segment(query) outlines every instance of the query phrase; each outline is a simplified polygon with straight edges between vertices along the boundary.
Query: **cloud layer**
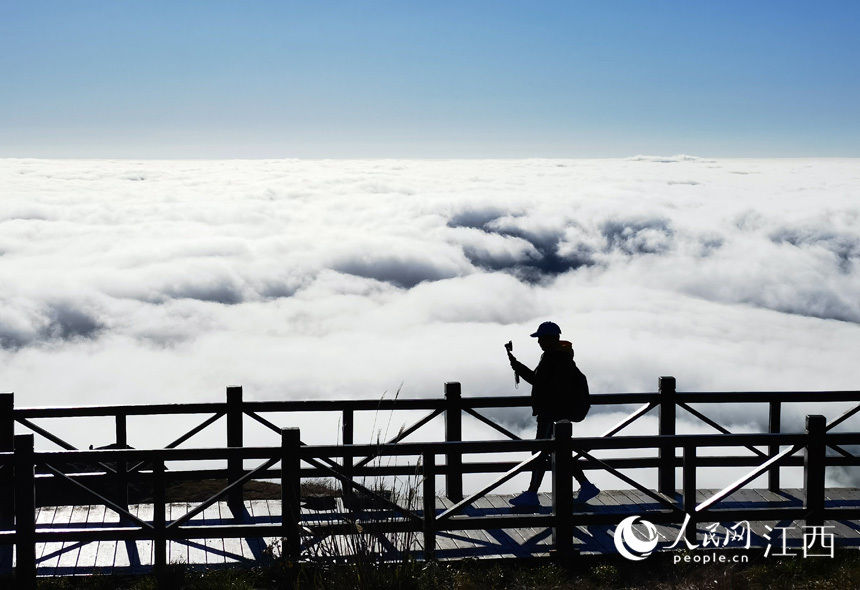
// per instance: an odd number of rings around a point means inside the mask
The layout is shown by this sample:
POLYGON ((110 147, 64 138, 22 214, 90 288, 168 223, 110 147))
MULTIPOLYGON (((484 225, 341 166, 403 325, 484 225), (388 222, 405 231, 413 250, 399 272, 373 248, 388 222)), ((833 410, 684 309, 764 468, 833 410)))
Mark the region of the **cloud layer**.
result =
MULTIPOLYGON (((4 367, 0 390, 15 391, 18 405, 216 400, 226 384, 243 384, 248 398, 377 397, 402 385, 402 396, 440 396, 443 381, 462 380, 466 395, 516 394, 500 344, 512 338, 522 361, 536 363, 539 352, 527 335, 547 318, 560 323, 595 391, 652 391, 659 375, 676 375, 681 390, 858 389, 860 373, 856 360, 860 323, 860 185, 856 160, 708 160, 689 156, 639 157, 626 160, 108 161, 0 160, 0 359, 4 367)), ((718 409, 726 426, 759 428, 767 419, 741 407, 718 409)), ((800 429, 806 408, 786 408, 786 427, 800 429)), ((530 435, 528 415, 507 413, 504 418, 530 435)))

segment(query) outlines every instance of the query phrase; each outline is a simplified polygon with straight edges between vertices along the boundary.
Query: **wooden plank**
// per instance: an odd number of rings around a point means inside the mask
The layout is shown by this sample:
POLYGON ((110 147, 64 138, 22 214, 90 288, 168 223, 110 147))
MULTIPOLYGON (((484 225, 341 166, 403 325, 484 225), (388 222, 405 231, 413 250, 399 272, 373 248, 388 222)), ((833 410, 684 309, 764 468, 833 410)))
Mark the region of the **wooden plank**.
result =
MULTIPOLYGON (((781 493, 775 493, 765 489, 753 488, 743 488, 731 495, 728 499, 727 507, 742 507, 747 506, 751 509, 766 505, 772 507, 780 505, 787 506, 800 504, 801 499, 797 497, 796 490, 785 490, 781 493)), ((780 521, 772 520, 759 521, 749 521, 752 534, 751 545, 765 548, 768 544, 772 545, 772 552, 781 549, 781 538, 782 532, 776 527, 797 527, 800 523, 787 520, 780 521)), ((734 522, 720 523, 720 530, 725 531, 726 526, 733 526, 742 520, 734 522)), ((732 542, 731 546, 737 547, 739 542, 732 542)), ((789 538, 796 537, 790 531, 789 538)), ((706 490, 709 495, 715 490, 706 490)), ((709 523, 702 523, 701 529, 709 523)))
POLYGON ((594 499, 597 505, 607 507, 607 511, 616 512, 623 518, 623 515, 640 514, 641 510, 637 506, 636 502, 625 495, 623 496, 613 493, 613 490, 605 490, 600 492, 594 499))
MULTIPOLYGON (((490 535, 487 530, 477 529, 476 530, 460 531, 456 531, 460 534, 470 537, 475 547, 480 547, 480 550, 476 550, 476 557, 481 559, 502 556, 506 553, 511 554, 512 546, 506 546, 497 539, 490 535)), ((482 514, 488 509, 492 510, 493 508, 486 496, 474 501, 472 505, 464 510, 464 515, 477 514, 482 514)))
MULTIPOLYGON (((101 571, 110 572, 114 566, 118 549, 118 543, 114 540, 103 540, 98 542, 95 567, 101 571)), ((111 526, 119 523, 119 515, 114 511, 106 507, 101 519, 102 526, 111 526)))
MULTIPOLYGON (((37 508, 36 517, 36 525, 37 529, 42 525, 50 525, 53 521, 54 516, 56 511, 56 507, 46 507, 37 508)), ((40 542, 36 544, 36 559, 41 558, 44 554, 47 543, 40 542)), ((37 567, 41 567, 43 564, 37 564, 37 567)))
MULTIPOLYGON (((244 558, 243 544, 246 542, 241 538, 222 538, 225 553, 224 558, 226 563, 236 563, 242 561, 244 558)), ((217 507, 219 514, 219 519, 222 524, 231 524, 236 522, 232 510, 230 510, 226 502, 218 502, 213 506, 217 507)))
POLYGON ((755 497, 751 497, 750 501, 757 507, 769 507, 773 506, 773 503, 781 500, 782 499, 765 489, 752 489, 748 491, 755 495, 755 497))
MULTIPOLYGON (((648 520, 646 507, 654 507, 658 506, 663 510, 663 506, 642 491, 633 489, 627 489, 622 491, 623 495, 630 499, 630 507, 633 513, 641 515, 644 520, 648 520)), ((677 539, 680 528, 680 524, 672 525, 654 524, 658 539, 662 543, 673 544, 677 539)), ((633 527, 644 539, 647 535, 644 525, 637 522, 633 527)), ((610 542, 614 545, 614 540, 610 538, 610 542)), ((620 516, 619 521, 623 518, 626 516, 620 516)), ((614 496, 619 499, 622 496, 614 496)))
MULTIPOLYGON (((207 554, 205 542, 201 539, 188 539, 186 544, 188 548, 188 564, 207 564, 207 554)), ((190 526, 198 526, 202 523, 203 519, 202 513, 198 513, 185 523, 190 526)), ((185 503, 186 514, 196 507, 199 503, 185 503)))
MULTIPOLYGON (((61 570, 68 570, 73 572, 77 564, 78 558, 80 551, 80 546, 78 542, 67 542, 62 544, 65 551, 59 556, 57 567, 61 570)), ((89 505, 73 506, 68 524, 81 526, 86 523, 90 507, 89 505)))
MULTIPOLYGON (((138 552, 141 566, 152 566, 153 562, 153 542, 149 540, 136 541, 138 552)), ((152 522, 154 517, 154 510, 152 504, 136 504, 133 514, 140 519, 148 522, 152 522)))
MULTIPOLYGON (((51 524, 51 528, 61 528, 67 526, 71 519, 72 511, 72 506, 59 506, 55 512, 51 524)), ((42 568, 53 570, 58 566, 60 555, 56 555, 37 564, 42 568)), ((49 555, 59 550, 64 546, 64 542, 50 542, 45 544, 43 555, 49 555)))
POLYGON ((828 520, 823 523, 829 527, 834 527, 825 529, 825 533, 832 533, 836 536, 835 541, 837 545, 844 544, 845 540, 856 539, 860 536, 859 531, 842 521, 832 520, 828 520))
POLYGON ((282 508, 280 500, 270 499, 266 499, 265 501, 268 511, 268 515, 272 522, 280 523, 280 519, 282 508))
MULTIPOLYGON (((578 490, 574 498, 574 510, 579 513, 591 513, 596 511, 600 507, 605 505, 602 500, 602 496, 605 492, 600 492, 595 496, 583 502, 578 499, 579 493, 578 490)), ((551 505, 551 495, 547 494, 549 504, 551 505)))
MULTIPOLYGON (((441 531, 437 533, 437 554, 441 559, 452 558, 475 557, 480 547, 470 535, 471 531, 451 530, 453 531, 441 531)), ((445 497, 438 497, 437 502, 441 504, 440 508, 447 510, 456 503, 445 497)))
MULTIPOLYGON (((280 500, 270 499, 261 501, 265 504, 268 516, 267 522, 274 523, 281 523, 281 504, 280 500)), ((267 548, 271 548, 274 546, 280 546, 280 538, 276 537, 264 537, 263 540, 267 548)))
MULTIPOLYGON (((253 525, 254 524, 268 524, 269 518, 269 510, 266 500, 250 500, 245 502, 253 525)), ((259 540, 253 540, 251 541, 257 543, 261 550, 265 550, 270 544, 263 538, 259 538, 259 540)), ((275 554, 275 556, 280 556, 280 551, 278 550, 275 554)))
MULTIPOLYGON (((270 516, 268 502, 262 498, 245 502, 253 524, 270 524, 270 516)), ((261 546, 264 551, 274 539, 270 537, 268 540, 264 538, 260 540, 261 546)), ((280 555, 279 550, 275 555, 280 555)))
MULTIPOLYGON (((860 494, 858 494, 857 488, 825 488, 825 504, 831 506, 843 506, 852 502, 855 506, 860 506, 860 494)), ((844 544, 846 540, 860 538, 860 530, 857 529, 858 521, 853 521, 854 527, 843 521, 825 521, 824 525, 831 525, 836 528, 824 530, 837 534, 837 543, 839 543, 838 539, 842 539, 844 544)))
MULTIPOLYGON (((489 558, 497 556, 502 557, 511 557, 522 556, 526 554, 527 550, 523 548, 525 540, 521 534, 512 535, 510 531, 504 531, 497 529, 480 531, 484 534, 480 537, 481 543, 486 543, 486 547, 482 556, 480 557, 489 558)), ((497 514, 497 510, 491 500, 494 495, 488 495, 476 500, 472 505, 477 514, 497 514)))
MULTIPOLYGON (((588 526, 580 525, 575 528, 574 534, 579 537, 582 544, 580 550, 589 553, 615 553, 612 535, 615 525, 594 525, 588 526)), ((604 511, 619 511, 618 519, 619 523, 627 514, 626 504, 621 504, 622 498, 616 498, 606 491, 601 491, 586 502, 589 512, 604 511)), ((547 543, 551 545, 551 538, 547 538, 547 543)), ((574 504, 575 508, 583 504, 574 504)))
MULTIPOLYGON (((93 566, 95 568, 99 541, 88 543, 81 547, 78 557, 76 568, 84 570, 92 570, 93 566)), ((87 528, 99 528, 104 518, 105 509, 105 505, 91 505, 87 517, 87 528)))
MULTIPOLYGON (((242 540, 243 554, 249 559, 256 559, 257 554, 258 555, 262 556, 265 549, 265 545, 261 538, 256 537, 252 538, 243 538, 242 540)), ((248 513, 251 523, 254 523, 253 502, 252 500, 245 500, 245 507, 248 513)))
MULTIPOLYGON (((189 549, 186 543, 176 540, 168 540, 168 563, 189 564, 189 549)), ((169 521, 174 521, 188 512, 188 503, 184 502, 168 503, 165 510, 166 514, 165 518, 169 521)))
MULTIPOLYGON (((207 565, 219 565, 225 563, 224 548, 224 539, 219 537, 217 538, 208 538, 204 539, 204 543, 207 549, 206 554, 206 561, 207 565)), ((202 514, 204 525, 216 525, 221 523, 220 516, 220 511, 216 503, 205 508, 202 514)))
MULTIPOLYGON (((448 533, 441 531, 436 534, 436 554, 438 559, 448 559, 459 554, 462 550, 461 544, 448 533)), ((437 497, 437 507, 444 510, 449 508, 455 503, 444 497, 437 497)))
MULTIPOLYGON (((495 506, 499 508, 503 514, 514 514, 518 509, 511 505, 510 501, 516 495, 492 495, 492 501, 495 506)), ((522 527, 517 530, 526 543, 530 542, 533 538, 542 534, 547 529, 536 527, 522 527)), ((550 494, 546 493, 538 493, 538 499, 541 505, 536 508, 534 513, 551 513, 552 499, 550 494)))
MULTIPOLYGON (((486 530, 441 532, 438 537, 441 558, 476 557, 519 557, 545 554, 552 541, 546 529, 529 527, 500 531, 486 530)), ((126 555, 125 542, 99 541, 61 554, 40 565, 40 573, 63 573, 101 571, 138 565, 126 555)), ((246 539, 205 539, 199 548, 176 541, 168 544, 170 563, 220 564, 254 558, 246 539)), ((71 507, 40 507, 36 513, 37 524, 60 528, 72 525, 96 527, 118 523, 119 517, 115 512, 100 505, 71 507)), ((656 501, 637 490, 603 490, 586 504, 587 510, 617 509, 619 520, 629 514, 640 514, 647 520, 643 505, 654 506, 656 501)), ((802 490, 788 489, 776 494, 765 489, 741 488, 725 500, 725 507, 750 508, 778 505, 799 505, 802 501, 802 490)), ((772 553, 781 549, 781 539, 776 532, 765 527, 789 526, 790 552, 801 554, 805 522, 799 520, 795 522, 781 521, 751 522, 752 546, 763 548, 768 542, 764 535, 772 535, 772 553)), ((580 527, 575 530, 575 543, 581 550, 614 553, 611 525, 580 527)), ((492 494, 477 500, 464 513, 491 514, 508 514, 512 511, 508 501, 512 496, 492 494)), ((253 522, 279 522, 279 500, 254 500, 245 503, 253 522)), ((232 523, 232 514, 222 501, 208 508, 188 524, 232 523)), ((304 522, 343 522, 342 502, 337 502, 339 510, 327 511, 302 510, 304 522)), ((855 488, 827 488, 824 495, 828 502, 860 502, 860 492, 855 488)), ((845 522, 826 521, 825 525, 835 527, 827 530, 836 535, 836 541, 860 538, 860 531, 845 522)), ((389 538, 398 549, 410 548, 419 552, 421 547, 420 534, 389 538)), ((147 566, 152 562, 152 541, 137 541, 140 565, 147 566)), ((662 541, 668 544, 676 539, 679 526, 655 525, 662 541)), ((173 520, 186 513, 192 505, 185 503, 173 503, 168 506, 168 519, 173 520)), ((130 512, 145 520, 152 520, 152 505, 131 505, 130 512)), ((65 544, 53 542, 37 544, 37 558, 62 548, 65 544)), ((703 548, 707 522, 698 523, 697 543, 703 548)), ((736 523, 719 523, 715 531, 721 542, 727 527, 736 523)), ((701 502, 718 490, 697 490, 697 501, 701 502)), ((352 546, 345 536, 332 541, 346 550, 352 546)), ((551 501, 549 494, 543 493, 538 496, 545 511, 551 501)), ((453 504, 446 498, 437 498, 437 506, 444 509, 453 504)), ((731 547, 741 547, 742 543, 732 540, 731 547)), ((389 544, 379 543, 380 552, 389 544)))
MULTIPOLYGON (((533 527, 520 527, 522 528, 494 529, 492 535, 500 544, 513 554, 520 556, 526 556, 535 555, 536 550, 540 551, 537 547, 545 545, 545 540, 540 540, 540 535, 546 530, 533 527)), ((515 496, 510 494, 506 495, 491 494, 486 497, 489 503, 497 510, 497 514, 511 514, 514 508, 509 504, 509 500, 515 496)), ((547 500, 544 496, 541 500, 543 506, 547 500)))
POLYGON ((759 494, 757 490, 749 488, 742 488, 736 492, 736 499, 739 508, 747 508, 754 509, 761 506, 764 498, 759 494))
POLYGON ((634 489, 623 489, 621 490, 610 490, 605 492, 605 498, 616 501, 618 506, 622 507, 624 511, 633 514, 643 514, 650 510, 658 507, 662 510, 663 506, 658 501, 638 490, 634 489))
POLYGON ((846 501, 853 500, 855 501, 860 500, 860 495, 858 495, 857 488, 843 488, 831 487, 829 488, 825 488, 825 494, 830 496, 834 500, 846 501))
MULTIPOLYGON (((772 520, 765 521, 748 521, 750 525, 751 537, 751 546, 763 548, 772 543, 767 538, 767 536, 774 537, 772 528, 780 525, 780 521, 772 520), (770 531, 767 527, 771 527, 770 531)), ((784 505, 789 503, 783 496, 765 489, 754 489, 753 491, 759 496, 764 503, 771 507, 778 504, 784 505)), ((736 523, 723 523, 733 527, 736 523)), ((733 542, 731 545, 736 547, 738 542, 733 542)))
MULTIPOLYGON (((114 565, 116 567, 123 567, 127 568, 131 567, 139 569, 141 565, 140 552, 136 543, 132 541, 118 541, 114 565)), ((133 515, 138 514, 137 505, 129 505, 129 513, 133 515)))
MULTIPOLYGON (((231 555, 225 557, 228 562, 233 562, 242 561, 246 559, 253 559, 249 547, 245 538, 224 538, 225 547, 225 551, 231 555)), ((236 518, 225 502, 224 504, 218 504, 222 522, 226 524, 237 523, 241 520, 236 518)), ((244 510, 247 511, 247 500, 244 503, 244 510)))

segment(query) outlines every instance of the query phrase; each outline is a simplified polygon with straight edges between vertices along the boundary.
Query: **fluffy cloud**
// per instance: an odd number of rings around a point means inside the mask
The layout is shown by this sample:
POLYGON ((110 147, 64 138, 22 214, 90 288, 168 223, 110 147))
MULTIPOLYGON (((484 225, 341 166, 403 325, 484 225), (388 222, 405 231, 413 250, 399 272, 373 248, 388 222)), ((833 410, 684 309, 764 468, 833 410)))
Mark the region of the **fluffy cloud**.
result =
MULTIPOLYGON (((677 375, 682 390, 857 389, 860 377, 855 344, 860 336, 860 205, 855 160, 707 160, 690 156, 638 157, 626 160, 270 161, 165 162, 0 160, 0 360, 4 367, 2 389, 16 392, 19 405, 215 400, 227 384, 244 384, 247 398, 376 397, 401 388, 401 396, 439 396, 444 381, 462 380, 466 395, 516 394, 501 344, 513 338, 520 359, 534 365, 540 353, 527 336, 541 320, 555 319, 572 340, 594 391, 652 391, 659 375, 677 375)), ((727 427, 743 431, 761 429, 767 417, 744 406, 710 408, 727 427)), ((800 429, 804 413, 824 410, 831 418, 846 406, 785 408, 786 427, 800 429)), ((531 436, 528 412, 500 411, 496 416, 531 436)), ((79 444, 99 443, 91 430, 69 431, 79 444)), ((600 408, 589 422, 601 427, 616 416, 600 408)), ((316 418, 306 424, 309 438, 330 429, 316 418)))

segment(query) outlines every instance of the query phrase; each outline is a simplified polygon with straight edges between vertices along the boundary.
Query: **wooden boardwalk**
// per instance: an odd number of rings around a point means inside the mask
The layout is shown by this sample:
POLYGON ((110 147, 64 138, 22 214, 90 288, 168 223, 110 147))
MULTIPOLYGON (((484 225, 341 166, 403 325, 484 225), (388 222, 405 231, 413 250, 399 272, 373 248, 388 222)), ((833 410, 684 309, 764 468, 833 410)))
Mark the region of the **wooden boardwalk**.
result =
MULTIPOLYGON (((781 550, 783 537, 795 552, 817 530, 821 550, 829 544, 854 550, 860 547, 860 493, 857 488, 826 488, 826 468, 858 468, 860 457, 848 450, 860 446, 860 431, 847 422, 860 416, 860 391, 772 392, 677 392, 674 377, 660 377, 658 392, 593 394, 592 406, 624 407, 622 419, 598 436, 573 437, 570 421, 556 421, 551 439, 524 440, 480 411, 531 406, 529 396, 463 397, 459 382, 446 382, 444 398, 337 400, 243 401, 241 387, 227 387, 226 402, 127 406, 16 408, 13 393, 0 394, 0 568, 10 570, 14 548, 15 576, 31 585, 37 574, 142 573, 173 563, 205 568, 257 564, 281 554, 292 561, 368 556, 380 560, 402 559, 405 551, 417 559, 507 559, 569 554, 616 555, 626 547, 640 554, 696 544, 710 553, 733 524, 749 530, 750 551, 781 550), (544 494, 536 511, 513 510, 508 496, 492 495, 501 485, 550 455, 554 495, 544 494), (56 419, 85 419, 97 417, 114 421, 115 439, 110 448, 82 450, 46 427, 56 419), (424 415, 385 442, 355 444, 356 412, 417 411, 424 415), (735 434, 703 413, 703 408, 726 403, 750 403, 767 408, 767 432, 735 434), (156 448, 135 448, 128 436, 130 419, 140 427, 163 416, 197 415, 173 440, 156 448), (339 443, 306 445, 297 426, 308 412, 334 412, 339 416, 339 443), (605 491, 581 504, 572 486, 575 463, 613 476, 630 489, 605 491), (391 477, 419 478, 421 495, 407 506, 396 506, 375 490, 391 477), (339 498, 322 510, 321 500, 301 499, 302 482, 309 479, 332 479, 345 495, 349 511, 339 498), (831 413, 806 415, 805 432, 784 432, 781 415, 783 404, 812 402, 831 413), (169 492, 179 482, 217 483, 204 502, 168 502, 169 492), (698 490, 697 477, 702 468, 730 468, 737 479, 723 490, 698 490), (227 445, 179 448, 223 418, 227 445), (715 429, 718 434, 676 434, 677 412, 683 410, 715 429), (253 480, 280 482, 280 498, 269 500, 249 499, 246 484, 253 480), (436 418, 444 419, 445 440, 413 442, 403 440, 436 418), (657 433, 615 436, 654 409, 658 415, 657 433), (249 446, 243 434, 245 422, 277 435, 270 445, 249 446), (493 439, 463 440, 463 419, 474 420, 495 432, 493 439), (493 474, 491 481, 462 501, 464 475, 493 474), (798 467, 803 469, 802 489, 782 489, 781 470, 798 467), (628 472, 632 469, 656 469, 656 491, 648 490, 628 472), (617 548, 613 535, 623 521, 627 526, 637 519, 617 548), (703 519, 680 536, 685 512, 703 519), (37 449, 34 437, 45 438, 60 450, 37 449), (743 488, 766 476, 768 491, 743 488), (35 507, 63 502, 92 505, 35 507), (696 450, 714 447, 722 452, 701 454, 696 450), (751 518, 782 521, 744 523, 751 518), (829 527, 808 529, 810 522, 829 527)), ((732 549, 746 546, 732 537, 732 549)))
MULTIPOLYGON (((99 541, 86 544, 70 543, 36 543, 37 571, 39 575, 145 572, 152 567, 152 541, 99 541)), ((436 558, 442 560, 469 558, 513 558, 546 556, 551 546, 551 531, 547 528, 518 528, 514 529, 441 531, 437 535, 436 558)), ((210 567, 255 563, 279 552, 277 540, 273 538, 232 539, 215 538, 168 542, 168 562, 210 567)), ((43 530, 115 526, 120 523, 117 513, 100 505, 43 507, 37 509, 37 528, 43 530)), ((575 508, 586 513, 618 514, 618 523, 627 516, 640 515, 647 521, 649 511, 662 508, 657 502, 637 490, 606 490, 575 508)), ((803 505, 803 490, 791 489, 776 493, 760 489, 741 489, 722 502, 720 508, 749 509, 803 505)), ((577 526, 574 531, 574 543, 582 554, 618 554, 612 538, 615 525, 577 526)), ((796 527, 788 531, 789 546, 800 547, 804 522, 760 521, 751 523, 751 546, 761 554, 769 543, 774 545, 773 552, 781 548, 781 542, 767 540, 767 527, 796 527)), ((421 533, 392 533, 383 538, 365 533, 363 540, 372 551, 393 556, 407 546, 415 551, 421 551, 421 533)), ((251 524, 276 524, 280 522, 281 504, 279 500, 245 500, 246 513, 239 521, 251 524)), ((508 495, 489 495, 478 500, 464 512, 464 516, 498 516, 512 513, 508 495)), ((860 520, 826 521, 837 547, 860 548, 860 520)), ((237 522, 225 502, 217 502, 190 520, 189 524, 233 524, 237 522)), ((860 508, 860 488, 829 488, 825 491, 827 506, 860 508)), ((345 513, 341 499, 337 498, 333 510, 302 509, 302 524, 343 521, 345 513)), ((326 553, 335 542, 349 547, 344 537, 319 540, 306 538, 302 556, 326 553)), ((658 550, 665 550, 678 538, 680 525, 656 525, 659 541, 658 550)), ((195 507, 196 503, 172 503, 167 505, 167 520, 176 519, 195 507)), ((144 520, 152 520, 152 504, 137 504, 130 507, 131 513, 144 520)), ((541 494, 541 507, 533 512, 551 514, 550 494, 541 494)), ((697 542, 701 544, 708 523, 698 523, 697 542)), ((447 498, 437 498, 437 511, 453 505, 447 498)), ((697 500, 704 500, 719 490, 699 490, 697 500)), ((373 518, 373 511, 367 511, 363 516, 373 518)))

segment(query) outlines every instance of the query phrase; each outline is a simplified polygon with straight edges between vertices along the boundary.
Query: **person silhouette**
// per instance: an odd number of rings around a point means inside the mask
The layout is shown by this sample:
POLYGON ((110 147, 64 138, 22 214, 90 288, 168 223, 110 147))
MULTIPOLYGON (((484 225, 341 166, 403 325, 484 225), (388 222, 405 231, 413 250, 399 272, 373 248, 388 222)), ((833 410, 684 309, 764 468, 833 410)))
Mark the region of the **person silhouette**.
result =
MULTIPOLYGON (((536 331, 529 336, 535 337, 543 353, 537 367, 532 370, 517 360, 509 348, 507 352, 510 365, 517 375, 532 385, 531 397, 533 413, 537 418, 536 440, 552 438, 554 421, 570 418, 564 414, 564 396, 570 393, 561 389, 564 385, 564 366, 572 361, 574 353, 571 342, 560 340, 561 328, 553 322, 542 322, 536 331)), ((509 501, 513 506, 539 506, 538 492, 551 456, 547 453, 542 451, 542 457, 534 464, 528 489, 509 501)), ((581 486, 577 499, 583 501, 597 494, 598 489, 585 475, 583 471, 578 465, 574 464, 573 475, 581 486)))

